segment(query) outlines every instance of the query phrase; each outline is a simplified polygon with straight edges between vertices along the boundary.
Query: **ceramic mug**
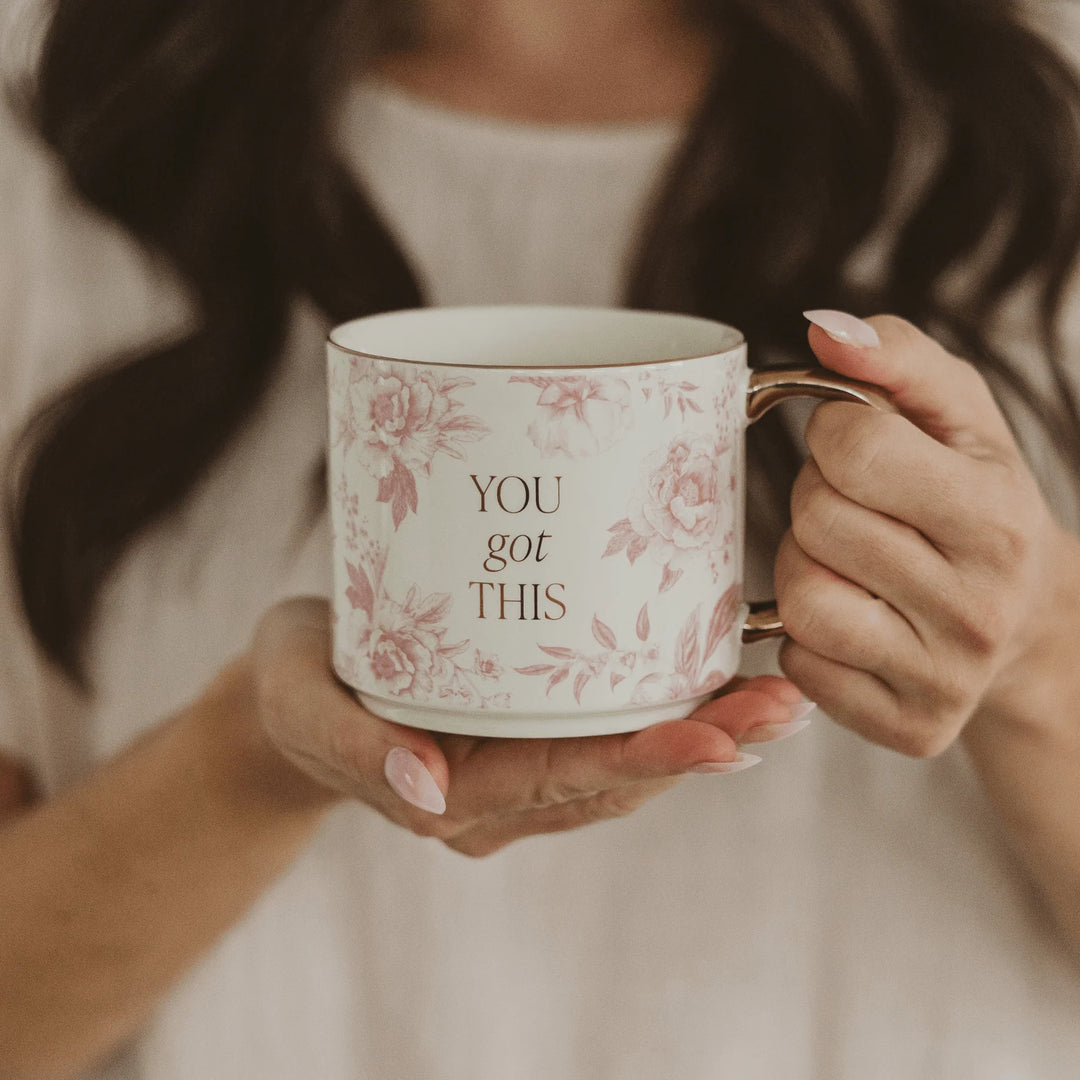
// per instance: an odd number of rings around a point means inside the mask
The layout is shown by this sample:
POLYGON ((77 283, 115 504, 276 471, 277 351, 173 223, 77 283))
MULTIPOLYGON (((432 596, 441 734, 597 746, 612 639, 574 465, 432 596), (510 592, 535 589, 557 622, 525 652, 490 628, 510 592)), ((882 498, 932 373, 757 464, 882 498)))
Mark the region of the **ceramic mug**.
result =
POLYGON ((329 493, 333 534, 334 668, 367 709, 390 720, 434 730, 483 736, 572 736, 629 731, 688 714, 736 673, 741 642, 782 632, 774 607, 751 612, 742 597, 746 427, 778 401, 794 396, 847 399, 887 407, 873 389, 817 369, 750 372, 742 333, 708 319, 664 313, 567 307, 499 306, 406 310, 358 319, 335 328, 329 336, 329 493))

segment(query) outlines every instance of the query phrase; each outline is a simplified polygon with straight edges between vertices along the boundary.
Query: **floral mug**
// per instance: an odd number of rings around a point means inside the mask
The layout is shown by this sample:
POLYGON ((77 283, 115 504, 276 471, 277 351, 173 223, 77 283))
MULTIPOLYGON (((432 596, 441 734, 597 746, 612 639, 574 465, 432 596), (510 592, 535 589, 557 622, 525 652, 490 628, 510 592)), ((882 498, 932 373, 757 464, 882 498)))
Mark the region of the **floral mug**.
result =
POLYGON ((774 606, 751 612, 742 597, 746 427, 779 400, 793 396, 840 398, 888 407, 872 388, 814 369, 751 373, 741 332, 708 319, 656 312, 541 306, 410 309, 361 318, 333 329, 328 342, 330 507, 333 531, 334 668, 370 711, 394 721, 439 731, 485 736, 572 736, 627 731, 686 715, 734 675, 742 642, 782 632, 774 606))

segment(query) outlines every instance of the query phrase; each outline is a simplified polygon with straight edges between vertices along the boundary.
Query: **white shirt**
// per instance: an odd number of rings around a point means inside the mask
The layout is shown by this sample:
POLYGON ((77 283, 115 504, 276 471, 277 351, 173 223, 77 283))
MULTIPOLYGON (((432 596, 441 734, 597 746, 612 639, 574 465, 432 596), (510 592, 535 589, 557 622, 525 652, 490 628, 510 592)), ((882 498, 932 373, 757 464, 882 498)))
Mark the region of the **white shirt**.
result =
MULTIPOLYGON (((693 778, 626 819, 521 843, 480 862, 407 834, 358 804, 335 810, 303 856, 178 986, 137 1040, 92 1076, 129 1080, 637 1080, 935 1080, 1074 1080, 1080 1069, 1080 978, 1005 846, 1001 829, 960 748, 923 763, 862 742, 821 717, 799 737, 764 749, 765 762, 743 774, 693 778)), ((53 791, 195 696, 227 658, 246 645, 257 616, 279 596, 328 590, 328 528, 302 528, 312 469, 324 449, 323 320, 299 309, 283 369, 260 410, 188 503, 137 542, 106 589, 90 664, 101 693, 91 704, 75 702, 36 662, 10 605, 0 624, 0 746, 29 759, 53 791)), ((368 87, 352 96, 341 135, 354 165, 435 303, 511 301, 617 303, 635 228, 680 134, 668 124, 601 130, 519 127, 430 106, 383 87, 368 87)), ((0 434, 6 443, 33 399, 109 349, 177 329, 187 316, 174 284, 150 266, 121 231, 77 204, 46 154, 8 129, 0 157, 1 307, 0 434)), ((759 646, 747 664, 767 667, 772 653, 759 646)))

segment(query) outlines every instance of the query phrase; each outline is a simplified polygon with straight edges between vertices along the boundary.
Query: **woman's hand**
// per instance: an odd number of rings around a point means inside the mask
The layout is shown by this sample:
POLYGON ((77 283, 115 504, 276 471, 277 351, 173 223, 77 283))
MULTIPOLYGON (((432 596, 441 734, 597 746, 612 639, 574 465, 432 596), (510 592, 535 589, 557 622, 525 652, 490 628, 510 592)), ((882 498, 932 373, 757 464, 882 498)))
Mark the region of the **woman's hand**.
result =
POLYGON ((248 660, 259 723, 271 745, 312 785, 330 798, 359 798, 394 822, 420 835, 436 837, 465 854, 484 855, 529 834, 559 831, 630 812, 689 772, 731 772, 759 760, 738 752, 737 741, 767 741, 796 728, 808 705, 789 682, 774 675, 735 681, 689 719, 663 723, 632 734, 560 739, 495 739, 440 735, 384 721, 365 710, 335 678, 331 668, 330 612, 324 600, 300 599, 277 604, 261 621, 248 660))
POLYGON ((1029 692, 1054 607, 1058 571, 1078 562, 1073 541, 1055 524, 983 379, 903 319, 885 316, 869 320, 881 339, 878 348, 835 339, 817 325, 810 328, 810 345, 825 367, 885 388, 899 412, 887 414, 860 405, 829 402, 818 407, 806 431, 811 456, 800 473, 792 494, 792 526, 778 554, 775 582, 780 613, 790 637, 780 656, 785 673, 839 722, 875 742, 919 758, 936 754, 951 744, 980 705, 991 707, 1029 692))

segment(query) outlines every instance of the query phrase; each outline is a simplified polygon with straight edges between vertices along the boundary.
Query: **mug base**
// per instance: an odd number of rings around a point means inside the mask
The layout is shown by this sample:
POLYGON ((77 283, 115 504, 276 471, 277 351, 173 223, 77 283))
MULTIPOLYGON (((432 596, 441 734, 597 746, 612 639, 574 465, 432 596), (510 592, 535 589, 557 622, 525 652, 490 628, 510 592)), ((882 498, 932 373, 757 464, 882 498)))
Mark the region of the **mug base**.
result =
POLYGON ((576 711, 541 713, 523 713, 493 710, 474 713, 444 710, 392 700, 353 689, 354 695, 368 711, 392 722, 442 733, 486 737, 521 738, 548 738, 592 736, 637 731, 657 723, 684 718, 714 695, 707 694, 690 699, 629 708, 617 711, 576 711))

